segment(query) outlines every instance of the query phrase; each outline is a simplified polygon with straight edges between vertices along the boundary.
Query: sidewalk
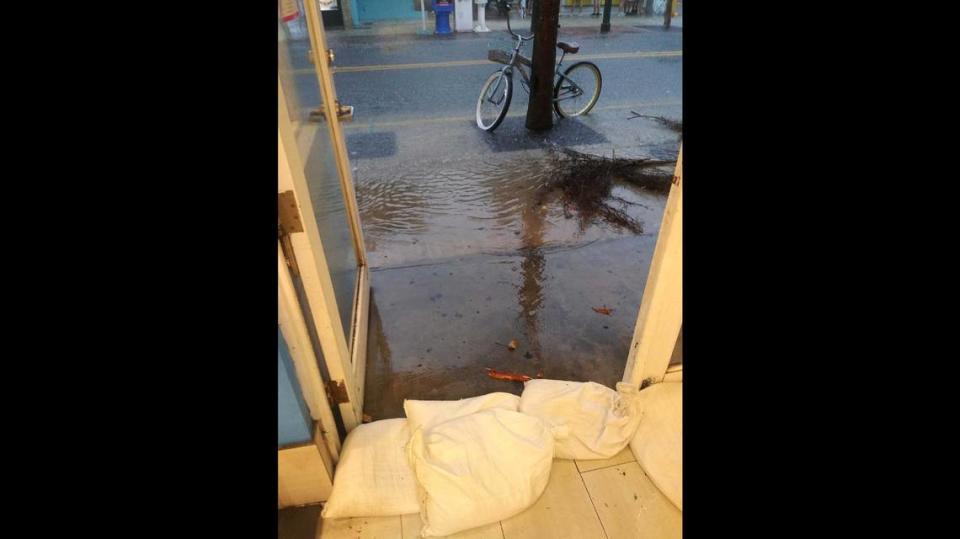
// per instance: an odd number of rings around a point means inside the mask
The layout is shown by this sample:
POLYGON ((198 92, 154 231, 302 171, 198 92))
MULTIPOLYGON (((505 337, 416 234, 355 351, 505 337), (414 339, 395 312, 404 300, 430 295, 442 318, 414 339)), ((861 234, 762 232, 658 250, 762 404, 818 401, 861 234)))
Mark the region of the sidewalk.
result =
MULTIPOLYGON (((331 28, 326 31, 331 35, 369 36, 388 35, 412 35, 423 34, 423 21, 381 21, 383 22, 365 23, 360 27, 348 29, 331 28)), ((612 32, 622 27, 633 28, 642 27, 663 28, 663 16, 625 16, 617 12, 618 8, 614 5, 610 20, 612 32)), ((561 11, 560 22, 561 28, 584 28, 595 27, 599 33, 602 17, 590 17, 591 10, 586 8, 582 14, 568 14, 561 11)), ((516 30, 528 31, 530 22, 530 17, 520 19, 517 15, 511 14, 511 26, 516 30)), ((506 19, 492 19, 488 18, 485 23, 491 32, 506 31, 506 19)), ((426 24, 426 34, 432 35, 435 27, 435 19, 432 13, 428 13, 426 24)), ((671 30, 682 31, 682 15, 671 19, 671 30)), ((449 39, 468 35, 483 35, 475 32, 456 32, 444 37, 449 39)), ((451 28, 455 26, 452 13, 450 19, 451 28)))

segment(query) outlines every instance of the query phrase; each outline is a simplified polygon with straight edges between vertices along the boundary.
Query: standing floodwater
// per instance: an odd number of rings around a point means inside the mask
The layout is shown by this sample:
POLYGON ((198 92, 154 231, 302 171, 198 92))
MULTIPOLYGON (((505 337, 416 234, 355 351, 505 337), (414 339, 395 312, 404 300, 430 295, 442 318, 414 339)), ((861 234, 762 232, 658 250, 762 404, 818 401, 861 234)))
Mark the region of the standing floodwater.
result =
POLYGON ((521 392, 521 384, 493 380, 484 375, 487 368, 572 380, 592 380, 612 386, 621 378, 634 323, 662 214, 669 175, 662 167, 644 167, 552 151, 533 151, 510 154, 479 164, 473 161, 446 164, 438 171, 366 165, 357 171, 357 193, 372 272, 373 292, 368 354, 365 411, 375 418, 401 417, 403 398, 453 399, 494 391, 521 392), (515 351, 505 344, 517 340, 515 351))
POLYGON ((592 160, 588 165, 583 158, 538 151, 504 156, 484 162, 466 161, 434 169, 369 168, 356 177, 357 195, 371 267, 375 269, 436 261, 457 256, 480 254, 506 254, 523 248, 576 246, 603 239, 621 238, 639 234, 656 234, 664 200, 664 188, 670 173, 656 167, 647 167, 632 175, 611 169, 605 160, 592 160), (524 236, 524 226, 535 220, 539 229, 536 241, 524 236), (644 174, 652 179, 643 181, 644 174))
MULTIPOLYGON (((339 100, 356 108, 353 120, 344 125, 371 272, 371 310, 364 408, 375 419, 403 416, 402 399, 455 399, 495 391, 521 392, 521 384, 487 378, 485 368, 560 379, 592 380, 612 387, 621 378, 666 199, 664 192, 679 147, 678 128, 682 119, 682 33, 636 23, 617 25, 611 33, 599 36, 597 29, 564 24, 559 37, 579 41, 583 51, 567 59, 593 61, 603 74, 603 91, 595 107, 585 116, 559 119, 548 133, 531 133, 525 129, 526 95, 516 92, 507 116, 492 135, 476 128, 476 100, 483 81, 501 65, 487 61, 489 49, 510 45, 503 32, 456 34, 454 38, 368 33, 329 33, 329 46, 337 51, 335 79, 339 100), (661 165, 639 166, 622 158, 657 160, 661 165), (597 160, 583 155, 617 157, 612 161, 597 160)), ((306 86, 312 73, 305 70, 302 83, 306 86)))

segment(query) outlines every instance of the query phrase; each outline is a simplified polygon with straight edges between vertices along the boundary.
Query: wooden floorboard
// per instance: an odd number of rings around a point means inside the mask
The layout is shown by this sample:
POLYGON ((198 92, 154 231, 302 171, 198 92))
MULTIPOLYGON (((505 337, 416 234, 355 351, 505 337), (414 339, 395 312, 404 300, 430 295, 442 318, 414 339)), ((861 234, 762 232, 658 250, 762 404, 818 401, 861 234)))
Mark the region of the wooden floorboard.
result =
POLYGON ((391 517, 360 517, 345 519, 321 519, 320 539, 402 539, 400 516, 391 517))
POLYGON ((575 460, 578 469, 581 473, 593 470, 636 461, 634 454, 628 445, 616 455, 608 459, 594 460, 575 460))
MULTIPOLYGON (((503 521, 451 535, 451 539, 681 539, 682 513, 659 491, 632 456, 629 448, 611 459, 590 461, 554 460, 550 480, 543 494, 534 505, 519 515, 503 521), (631 462, 615 463, 629 458, 631 462)), ((418 539, 422 525, 419 513, 401 516, 322 520, 317 537, 323 539, 418 539)))
POLYGON ((680 539, 682 530, 682 514, 654 485, 636 462, 624 464, 583 473, 582 477, 607 535, 608 539, 680 539))
POLYGON ((602 526, 575 464, 570 460, 555 460, 552 467, 549 482, 544 492, 535 504, 522 513, 509 519, 502 521, 504 539, 539 539, 553 538, 606 539, 602 526))

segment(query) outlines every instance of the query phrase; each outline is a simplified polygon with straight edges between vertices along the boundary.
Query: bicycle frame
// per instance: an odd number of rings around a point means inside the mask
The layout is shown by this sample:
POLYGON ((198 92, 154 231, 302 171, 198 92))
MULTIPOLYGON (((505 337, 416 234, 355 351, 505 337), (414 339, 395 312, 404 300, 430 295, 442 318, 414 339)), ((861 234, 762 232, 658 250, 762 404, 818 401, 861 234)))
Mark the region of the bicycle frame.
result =
MULTIPOLYGON (((552 99, 552 102, 556 102, 577 97, 583 94, 582 88, 577 85, 575 81, 565 76, 561 71, 563 55, 561 55, 561 59, 557 64, 555 70, 555 80, 560 79, 568 82, 569 86, 561 86, 561 91, 568 90, 568 93, 562 95, 558 93, 558 97, 552 99)), ((523 88, 529 95, 530 76, 521 63, 514 63, 503 68, 501 72, 512 72, 514 67, 520 74, 523 88)))
MULTIPOLYGON (((508 9, 506 19, 508 32, 514 37, 516 42, 509 60, 505 62, 505 67, 500 70, 500 77, 495 85, 491 87, 494 91, 487 100, 493 103, 492 97, 497 95, 503 76, 512 74, 514 67, 521 73, 521 85, 529 95, 530 76, 522 64, 530 65, 532 70, 532 62, 520 54, 520 50, 524 41, 533 40, 534 34, 524 36, 514 33, 511 29, 508 9)), ((568 89, 568 95, 562 95, 559 91, 557 97, 552 99, 554 103, 564 100, 578 97, 585 92, 571 79, 565 76, 560 70, 566 52, 562 51, 561 56, 555 67, 555 80, 566 80, 569 86, 561 86, 561 90, 568 89)))

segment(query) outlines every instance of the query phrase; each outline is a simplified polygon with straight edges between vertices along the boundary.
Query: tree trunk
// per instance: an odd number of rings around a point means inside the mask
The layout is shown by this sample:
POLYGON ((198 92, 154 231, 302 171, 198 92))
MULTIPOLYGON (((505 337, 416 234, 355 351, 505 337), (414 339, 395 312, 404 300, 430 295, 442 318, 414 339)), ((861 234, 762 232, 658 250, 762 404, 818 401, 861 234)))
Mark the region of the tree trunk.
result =
POLYGON ((538 0, 536 10, 534 24, 535 36, 533 40, 531 85, 526 122, 526 128, 533 130, 543 130, 550 129, 553 124, 552 96, 556 58, 556 46, 559 20, 560 0, 538 0))

